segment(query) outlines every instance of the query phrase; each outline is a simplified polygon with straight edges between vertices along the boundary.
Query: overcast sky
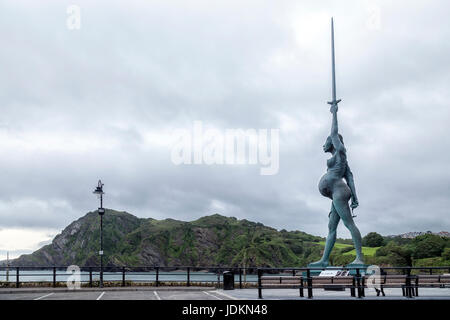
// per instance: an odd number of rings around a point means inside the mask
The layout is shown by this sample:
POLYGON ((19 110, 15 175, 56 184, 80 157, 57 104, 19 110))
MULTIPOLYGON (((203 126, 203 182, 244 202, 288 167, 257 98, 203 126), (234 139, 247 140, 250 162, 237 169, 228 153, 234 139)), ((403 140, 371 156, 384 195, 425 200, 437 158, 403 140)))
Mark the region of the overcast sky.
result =
MULTIPOLYGON (((363 235, 373 230, 384 235, 415 231, 450 231, 450 146, 449 131, 450 109, 450 29, 448 1, 268 1, 166 1, 39 1, 4 1, 0 1, 0 177, 0 259, 10 250, 12 257, 37 249, 72 221, 97 208, 99 202, 92 193, 99 177, 105 184, 105 206, 143 217, 191 220, 214 213, 260 222, 279 229, 300 230, 317 235, 326 236, 330 200, 319 195, 317 183, 326 170, 327 154, 323 153, 322 146, 330 130, 331 118, 327 101, 331 99, 330 17, 335 16, 337 79, 340 131, 344 138, 360 201, 356 221, 363 235), (277 175, 261 176, 259 165, 174 165, 171 160, 172 134, 175 129, 192 129, 195 120, 223 132, 227 129, 280 129, 280 167, 277 175), (73 3, 81 9, 80 29, 69 29, 67 8, 73 3)), ((338 237, 351 237, 342 224, 338 230, 338 237)))

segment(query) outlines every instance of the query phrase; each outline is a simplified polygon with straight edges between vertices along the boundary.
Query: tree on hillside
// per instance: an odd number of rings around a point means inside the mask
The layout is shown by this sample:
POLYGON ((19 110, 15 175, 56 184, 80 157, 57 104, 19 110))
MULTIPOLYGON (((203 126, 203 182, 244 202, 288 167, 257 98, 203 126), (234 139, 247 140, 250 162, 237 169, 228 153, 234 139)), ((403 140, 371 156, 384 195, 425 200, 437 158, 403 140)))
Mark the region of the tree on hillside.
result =
POLYGON ((416 237, 412 243, 413 257, 417 259, 433 257, 441 256, 445 246, 445 240, 441 237, 436 235, 430 234, 427 234, 416 237))
POLYGON ((384 238, 379 234, 375 232, 369 232, 362 240, 362 242, 363 246, 372 247, 380 247, 384 245, 385 243, 384 238))
POLYGON ((380 248, 376 251, 375 256, 378 257, 384 257, 384 260, 389 264, 393 266, 411 266, 412 264, 411 256, 411 252, 408 248, 400 246, 393 242, 389 242, 387 245, 380 248))
POLYGON ((450 248, 445 248, 442 253, 442 256, 444 260, 446 260, 450 261, 450 248))

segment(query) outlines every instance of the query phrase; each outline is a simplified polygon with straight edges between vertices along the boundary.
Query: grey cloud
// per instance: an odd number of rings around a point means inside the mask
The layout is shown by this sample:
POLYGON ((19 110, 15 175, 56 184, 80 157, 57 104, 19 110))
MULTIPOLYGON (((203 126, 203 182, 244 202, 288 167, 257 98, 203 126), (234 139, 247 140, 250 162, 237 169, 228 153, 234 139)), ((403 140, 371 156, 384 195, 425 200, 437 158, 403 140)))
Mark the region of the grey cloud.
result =
MULTIPOLYGON (((377 1, 381 11, 381 30, 366 30, 367 8, 359 1, 350 1, 344 5, 331 2, 300 4, 296 1, 277 3, 219 1, 214 5, 207 1, 181 2, 156 1, 145 4, 131 0, 127 6, 118 2, 79 2, 82 12, 81 31, 70 31, 65 28, 66 4, 57 1, 38 6, 31 1, 19 4, 7 0, 0 11, 0 37, 5 45, 0 54, 0 99, 2 106, 0 129, 3 149, 0 165, 4 183, 0 184, 0 226, 44 227, 61 228, 98 205, 91 191, 100 177, 105 183, 105 206, 147 217, 191 220, 207 214, 217 213, 258 221, 279 228, 298 229, 315 234, 325 235, 330 202, 318 193, 317 182, 326 169, 326 158, 321 148, 329 131, 330 117, 326 103, 330 96, 329 61, 329 16, 335 15, 337 32, 338 94, 343 100, 339 111, 340 129, 344 136, 361 203, 357 220, 363 234, 372 231, 388 234, 419 230, 450 230, 446 209, 450 204, 448 120, 450 116, 448 87, 450 47, 447 42, 450 26, 445 15, 447 2, 435 1, 427 3, 399 1, 389 6, 377 1), (194 120, 201 120, 222 130, 229 128, 280 128, 280 170, 277 176, 261 177, 257 166, 176 166, 171 163, 169 146, 146 144, 145 132, 163 132, 181 126, 190 129, 194 120), (29 149, 26 141, 37 136, 39 147, 29 149), (49 137, 65 139, 62 150, 49 137), (303 20, 311 24, 295 30, 295 22, 302 26, 303 20)), ((339 236, 347 235, 341 227, 339 236)))

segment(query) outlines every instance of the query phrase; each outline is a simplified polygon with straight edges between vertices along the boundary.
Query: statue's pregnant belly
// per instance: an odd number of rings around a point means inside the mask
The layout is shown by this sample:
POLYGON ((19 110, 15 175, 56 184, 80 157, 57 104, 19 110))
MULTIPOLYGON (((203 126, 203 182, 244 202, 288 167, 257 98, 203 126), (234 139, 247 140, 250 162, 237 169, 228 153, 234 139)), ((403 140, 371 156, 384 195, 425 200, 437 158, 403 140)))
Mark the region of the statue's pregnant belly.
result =
POLYGON ((320 180, 318 185, 320 193, 324 196, 330 198, 332 198, 332 191, 335 180, 329 173, 330 172, 328 172, 324 174, 320 180))
POLYGON ((334 173, 329 171, 323 175, 319 182, 319 190, 322 195, 331 199, 333 199, 333 195, 340 199, 346 200, 350 199, 351 195, 351 191, 345 181, 341 178, 337 178, 334 173))

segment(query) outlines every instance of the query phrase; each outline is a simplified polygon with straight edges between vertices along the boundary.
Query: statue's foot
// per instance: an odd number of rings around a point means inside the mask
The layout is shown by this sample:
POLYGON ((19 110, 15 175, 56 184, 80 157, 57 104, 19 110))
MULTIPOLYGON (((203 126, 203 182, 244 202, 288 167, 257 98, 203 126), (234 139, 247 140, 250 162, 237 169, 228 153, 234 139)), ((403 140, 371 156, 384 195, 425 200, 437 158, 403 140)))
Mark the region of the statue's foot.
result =
POLYGON ((321 260, 308 264, 308 267, 313 268, 327 268, 329 264, 328 261, 323 261, 321 258, 321 260))
POLYGON ((363 265, 365 264, 363 260, 359 258, 357 258, 347 266, 356 265, 363 265))

